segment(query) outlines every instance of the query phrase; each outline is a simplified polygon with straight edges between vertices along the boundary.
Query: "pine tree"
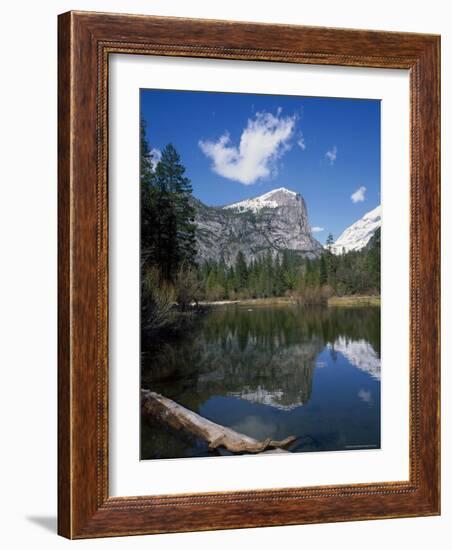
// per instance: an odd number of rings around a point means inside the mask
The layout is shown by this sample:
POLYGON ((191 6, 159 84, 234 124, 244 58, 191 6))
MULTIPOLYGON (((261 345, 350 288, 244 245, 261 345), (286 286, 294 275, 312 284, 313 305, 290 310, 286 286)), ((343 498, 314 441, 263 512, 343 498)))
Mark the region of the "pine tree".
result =
POLYGON ((314 271, 311 260, 307 259, 306 261, 305 268, 305 282, 306 286, 313 286, 314 284, 314 271))
POLYGON ((320 263, 319 280, 320 286, 322 286, 326 284, 328 280, 327 264, 325 259, 325 255, 323 253, 320 259, 320 263))
POLYGON ((279 255, 277 255, 275 259, 274 268, 274 277, 273 281, 274 291, 275 296, 281 296, 283 293, 283 282, 282 273, 279 255))
POLYGON ((381 240, 381 233, 379 227, 372 237, 368 244, 367 249, 367 267, 369 274, 369 285, 372 287, 371 290, 377 289, 380 290, 381 264, 381 256, 380 252, 381 240))
POLYGON ((324 254, 326 267, 327 277, 327 282, 334 288, 336 284, 336 277, 337 265, 336 256, 332 252, 332 246, 334 242, 332 233, 329 233, 326 242, 326 246, 327 250, 324 254))
POLYGON ((330 232, 327 237, 326 242, 326 247, 329 252, 331 252, 332 245, 334 244, 334 241, 332 233, 330 232))
POLYGON ((235 271, 237 290, 243 290, 247 287, 248 279, 248 271, 246 262, 245 257, 242 251, 240 250, 237 255, 236 260, 235 267, 235 271))
POLYGON ((190 180, 184 176, 185 168, 180 162, 180 158, 173 145, 169 143, 163 151, 155 172, 156 205, 158 214, 157 233, 157 262, 160 267, 165 278, 169 280, 173 277, 178 267, 183 264, 194 265, 196 253, 195 228, 194 218, 195 212, 190 200, 192 190, 190 180))
POLYGON ((226 277, 227 267, 223 255, 221 255, 220 261, 219 261, 217 269, 217 276, 218 282, 225 290, 226 292, 227 286, 227 275, 226 277))
POLYGON ((268 250, 264 260, 264 268, 265 290, 265 294, 268 298, 273 295, 274 276, 273 261, 272 254, 270 250, 268 250))
POLYGON ((142 187, 145 185, 150 186, 152 183, 152 177, 154 172, 153 167, 154 158, 151 150, 150 149, 146 134, 146 122, 143 118, 140 121, 140 182, 142 187))
POLYGON ((155 224, 159 223, 156 207, 154 183, 155 181, 155 173, 152 166, 153 159, 146 136, 146 122, 141 118, 140 125, 140 184, 141 206, 141 263, 143 272, 155 262, 156 248, 156 229, 155 224))

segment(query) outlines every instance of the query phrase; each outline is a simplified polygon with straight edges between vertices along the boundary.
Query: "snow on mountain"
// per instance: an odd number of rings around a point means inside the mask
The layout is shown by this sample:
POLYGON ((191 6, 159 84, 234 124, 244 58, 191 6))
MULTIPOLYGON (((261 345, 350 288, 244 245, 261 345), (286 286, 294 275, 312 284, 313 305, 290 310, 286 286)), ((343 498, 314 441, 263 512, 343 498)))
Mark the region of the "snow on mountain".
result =
POLYGON ((256 212, 264 208, 276 208, 285 205, 292 199, 297 197, 297 193, 289 190, 283 187, 281 188, 275 189, 267 193, 252 199, 245 200, 222 207, 225 209, 233 209, 241 212, 249 210, 256 212))
POLYGON ((381 225, 381 204, 378 207, 367 213, 359 220, 354 223, 345 230, 331 247, 331 250, 334 254, 339 255, 345 252, 360 250, 366 246, 375 232, 381 225))

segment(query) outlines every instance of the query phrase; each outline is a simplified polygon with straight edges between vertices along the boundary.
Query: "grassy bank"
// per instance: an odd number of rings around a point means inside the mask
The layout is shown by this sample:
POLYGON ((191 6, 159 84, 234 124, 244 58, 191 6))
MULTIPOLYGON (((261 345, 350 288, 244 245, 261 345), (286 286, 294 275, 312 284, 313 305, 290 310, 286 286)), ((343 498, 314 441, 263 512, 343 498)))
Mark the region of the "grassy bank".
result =
MULTIPOLYGON (((234 304, 246 306, 259 306, 298 305, 297 299, 294 297, 272 297, 268 298, 245 299, 237 300, 225 300, 206 302, 200 302, 200 305, 218 306, 225 305, 232 305, 234 304)), ((334 296, 328 299, 328 306, 341 306, 345 307, 358 306, 380 306, 380 296, 348 295, 350 296, 334 296)))
POLYGON ((343 307, 362 306, 380 306, 381 302, 380 296, 372 296, 352 295, 347 296, 334 296, 328 299, 328 306, 339 306, 343 307))
POLYGON ((204 306, 217 306, 230 305, 253 306, 264 306, 293 305, 297 305, 296 299, 288 297, 272 297, 268 298, 254 298, 246 299, 230 300, 208 301, 199 302, 199 305, 204 306))

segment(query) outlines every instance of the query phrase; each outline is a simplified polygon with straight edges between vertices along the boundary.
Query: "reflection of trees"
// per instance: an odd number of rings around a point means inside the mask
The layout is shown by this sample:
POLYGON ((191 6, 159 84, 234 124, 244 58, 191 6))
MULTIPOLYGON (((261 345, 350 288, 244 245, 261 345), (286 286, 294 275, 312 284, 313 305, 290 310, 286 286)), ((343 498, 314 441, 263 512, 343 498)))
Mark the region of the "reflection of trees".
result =
POLYGON ((254 308, 251 312, 245 308, 224 308, 216 311, 209 317, 205 331, 207 339, 214 338, 217 342, 222 336, 225 340, 229 334, 237 337, 241 343, 241 349, 245 348, 248 338, 255 338, 255 344, 271 350, 280 345, 288 346, 300 343, 313 337, 322 339, 324 343, 332 343, 341 336, 350 340, 367 339, 378 352, 380 348, 380 311, 378 307, 340 308, 329 308, 319 307, 303 308, 282 306, 270 308, 254 308))
POLYGON ((380 308, 293 308, 292 307, 255 308, 251 311, 241 307, 229 307, 215 309, 201 321, 200 325, 184 339, 173 342, 162 343, 143 357, 143 385, 154 389, 194 410, 213 395, 228 395, 285 409, 289 409, 309 401, 316 358, 325 345, 332 344, 340 339, 369 341, 378 354, 380 349, 380 308))
POLYGON ((380 355, 381 342, 380 335, 380 307, 367 307, 345 308, 338 307, 328 309, 329 314, 325 323, 328 327, 324 334, 326 343, 332 343, 341 338, 350 341, 364 340, 370 343, 377 354, 380 355))

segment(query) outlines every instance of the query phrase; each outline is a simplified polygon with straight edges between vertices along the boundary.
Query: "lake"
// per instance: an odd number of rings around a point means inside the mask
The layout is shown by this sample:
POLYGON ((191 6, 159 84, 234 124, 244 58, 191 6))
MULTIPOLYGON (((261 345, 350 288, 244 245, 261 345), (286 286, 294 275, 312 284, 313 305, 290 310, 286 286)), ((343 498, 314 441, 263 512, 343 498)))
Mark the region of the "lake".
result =
MULTIPOLYGON (((380 307, 320 307, 304 308, 290 305, 258 306, 227 305, 213 307, 187 336, 171 342, 162 342, 142 355, 142 386, 162 394, 213 421, 260 440, 270 437, 278 441, 294 434, 298 438, 288 450, 295 452, 380 448, 380 307)), ((210 451, 204 442, 150 423, 146 418, 141 419, 141 459, 213 456, 219 453, 210 451)))

